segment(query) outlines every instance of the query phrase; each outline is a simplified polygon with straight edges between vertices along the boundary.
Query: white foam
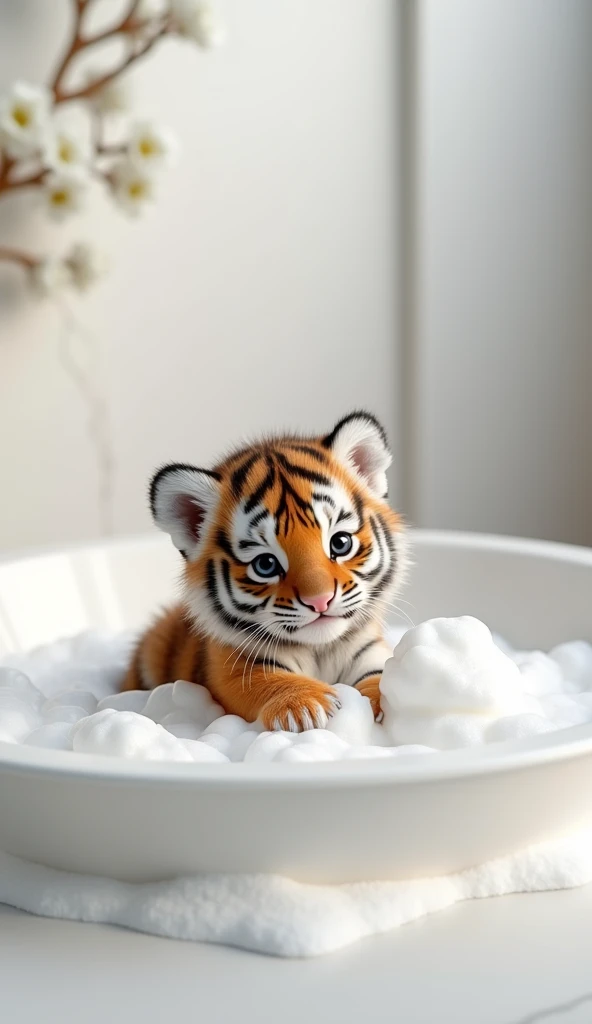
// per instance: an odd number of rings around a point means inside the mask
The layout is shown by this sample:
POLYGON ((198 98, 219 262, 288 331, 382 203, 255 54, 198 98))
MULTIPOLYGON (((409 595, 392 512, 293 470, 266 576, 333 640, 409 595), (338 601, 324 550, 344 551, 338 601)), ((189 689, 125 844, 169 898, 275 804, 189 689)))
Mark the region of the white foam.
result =
POLYGON ((540 651, 514 651, 475 618, 434 619, 406 631, 389 631, 389 640, 396 646, 381 679, 382 724, 375 723, 369 701, 352 687, 336 686, 341 706, 325 727, 300 733, 264 731, 260 722, 250 723, 223 711, 205 688, 183 681, 170 682, 152 691, 117 692, 131 651, 132 636, 94 631, 29 652, 10 655, 0 666, 0 743, 24 743, 33 746, 135 760, 210 763, 322 762, 370 758, 416 757, 426 753, 528 737, 592 720, 592 645, 583 641, 563 643, 547 654, 540 651))

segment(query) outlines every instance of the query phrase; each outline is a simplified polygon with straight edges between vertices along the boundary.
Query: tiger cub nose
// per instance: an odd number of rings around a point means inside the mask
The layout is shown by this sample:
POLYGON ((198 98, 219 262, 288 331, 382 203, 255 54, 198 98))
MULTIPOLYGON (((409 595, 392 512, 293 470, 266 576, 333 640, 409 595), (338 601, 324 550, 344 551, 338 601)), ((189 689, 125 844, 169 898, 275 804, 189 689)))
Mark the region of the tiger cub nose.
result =
POLYGON ((334 591, 330 591, 314 596, 301 596, 302 603, 318 613, 322 613, 327 610, 334 595, 334 591))

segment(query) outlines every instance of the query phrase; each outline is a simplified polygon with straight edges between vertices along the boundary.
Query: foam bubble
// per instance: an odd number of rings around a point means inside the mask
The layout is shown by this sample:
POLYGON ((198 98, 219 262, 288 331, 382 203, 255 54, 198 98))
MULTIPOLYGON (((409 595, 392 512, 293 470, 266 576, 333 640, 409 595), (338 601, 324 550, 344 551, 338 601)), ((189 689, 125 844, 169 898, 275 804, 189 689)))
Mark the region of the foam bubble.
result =
POLYGON ((47 700, 44 704, 41 712, 46 715, 55 708, 63 707, 67 706, 80 708, 88 714, 92 714, 97 708, 97 698, 90 692, 82 690, 66 690, 47 700))
POLYGON ((342 685, 335 686, 342 707, 328 720, 327 731, 351 745, 355 744, 366 745, 370 743, 374 725, 374 715, 369 699, 365 697, 354 687, 342 685))
POLYGON ((104 709, 82 720, 74 726, 72 734, 72 745, 74 750, 79 752, 144 760, 161 760, 188 761, 192 759, 185 745, 160 725, 148 718, 129 711, 117 711, 113 709, 104 709))
POLYGON ((0 668, 0 741, 128 759, 221 763, 230 761, 299 763, 321 761, 412 757, 425 753, 534 736, 592 720, 592 645, 581 640, 558 645, 548 655, 540 651, 513 651, 474 617, 435 619, 391 636, 398 642, 380 683, 384 722, 376 724, 369 701, 354 688, 339 685, 335 688, 342 706, 324 728, 297 733, 264 731, 260 722, 249 723, 222 710, 206 688, 179 679, 150 691, 117 692, 134 640, 133 635, 96 631, 5 658, 0 668))
POLYGON ((147 702, 149 694, 143 690, 131 690, 107 696, 98 702, 96 710, 110 709, 132 711, 139 713, 143 712, 147 702))
POLYGON ((557 663, 564 678, 579 686, 581 690, 592 690, 592 644, 585 641, 572 641, 558 645, 551 650, 549 656, 557 663))
POLYGON ((485 732, 484 742, 494 742, 515 739, 521 739, 525 737, 542 734, 556 728, 553 723, 541 715, 529 713, 500 718, 489 725, 485 732))
POLYGON ((71 725, 66 722, 56 722, 48 724, 42 725, 27 736, 26 743, 29 745, 50 749, 71 750, 72 746, 71 734, 72 730, 71 725))
POLYGON ((30 706, 34 708, 39 708, 42 704, 44 699, 43 695, 37 687, 33 684, 28 676, 18 669, 4 666, 0 666, 0 696, 8 694, 17 697, 30 706))

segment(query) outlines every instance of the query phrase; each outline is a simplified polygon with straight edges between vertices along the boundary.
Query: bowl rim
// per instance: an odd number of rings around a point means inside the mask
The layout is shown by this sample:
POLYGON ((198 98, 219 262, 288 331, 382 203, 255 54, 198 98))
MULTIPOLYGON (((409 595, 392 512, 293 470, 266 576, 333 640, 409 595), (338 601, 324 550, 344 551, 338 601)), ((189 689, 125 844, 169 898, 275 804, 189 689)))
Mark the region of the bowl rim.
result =
MULTIPOLYGON (((409 524, 408 528, 412 541, 411 548, 417 541, 423 548, 444 547, 478 551, 486 551, 525 556, 592 566, 592 547, 561 542, 515 536, 457 530, 421 528, 409 524)), ((106 552, 133 547, 140 548, 144 546, 170 548, 170 542, 161 532, 145 531, 140 533, 120 535, 116 537, 74 541, 60 546, 42 545, 21 550, 0 551, 0 566, 70 554, 74 555, 101 551, 106 552)))
MULTIPOLYGON (((248 785, 259 789, 324 787, 328 788, 430 784, 539 767, 557 761, 578 758, 592 753, 592 722, 531 737, 430 754, 401 755, 392 758, 362 759, 345 762, 277 763, 271 772, 267 764, 234 763, 220 764, 131 760, 40 748, 0 741, 0 771, 122 784, 230 788, 248 785)), ((411 528, 413 541, 426 548, 443 547, 494 552, 580 564, 592 570, 592 549, 564 543, 489 534, 411 528)), ((0 563, 14 563, 66 553, 113 550, 132 546, 162 546, 167 541, 159 535, 146 534, 76 544, 58 549, 46 549, 8 558, 0 557, 0 563)))

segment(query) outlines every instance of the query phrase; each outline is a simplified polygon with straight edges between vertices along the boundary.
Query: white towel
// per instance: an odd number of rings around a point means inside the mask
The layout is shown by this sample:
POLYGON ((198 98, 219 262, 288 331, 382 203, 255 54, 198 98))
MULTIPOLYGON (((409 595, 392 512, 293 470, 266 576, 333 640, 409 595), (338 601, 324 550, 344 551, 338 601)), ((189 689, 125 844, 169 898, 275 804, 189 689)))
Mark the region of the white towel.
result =
POLYGON ((305 957, 328 953, 373 934, 382 933, 467 899, 576 887, 592 882, 592 832, 588 831, 573 837, 549 842, 446 877, 397 882, 389 881, 323 886, 304 884, 277 876, 253 875, 202 875, 161 882, 133 884, 87 875, 77 875, 33 864, 0 852, 0 902, 42 916, 116 925, 151 934, 186 940, 219 943, 283 957, 305 957))

